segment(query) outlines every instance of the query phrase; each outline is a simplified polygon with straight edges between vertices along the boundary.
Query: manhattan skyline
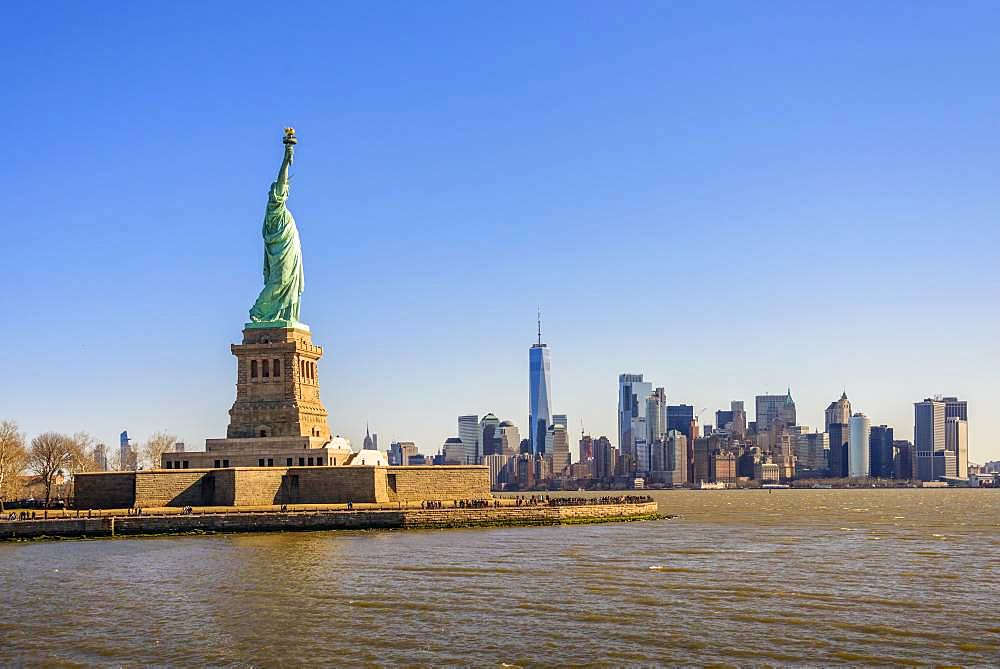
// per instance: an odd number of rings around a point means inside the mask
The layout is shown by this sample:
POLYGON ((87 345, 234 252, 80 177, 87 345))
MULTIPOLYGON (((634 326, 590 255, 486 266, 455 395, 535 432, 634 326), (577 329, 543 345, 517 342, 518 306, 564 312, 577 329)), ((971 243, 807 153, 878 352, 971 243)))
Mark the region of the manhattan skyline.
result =
POLYGON ((767 8, 589 7, 568 17, 551 7, 395 9, 392 25, 377 22, 377 9, 312 6, 293 20, 296 45, 284 59, 246 49, 273 29, 262 6, 220 22, 224 9, 183 7, 121 7, 104 12, 72 7, 42 19, 23 7, 9 10, 19 30, 0 50, 22 64, 11 83, 17 103, 0 112, 10 130, 1 174, 28 203, 21 223, 8 227, 13 289, 2 302, 16 320, 8 334, 6 368, 16 380, 0 391, 1 412, 29 433, 87 430, 110 447, 124 428, 138 440, 165 428, 196 449, 225 428, 235 362, 228 353, 254 297, 246 288, 259 280, 259 229, 274 156, 258 150, 282 125, 295 125, 304 141, 293 171, 295 213, 307 245, 302 316, 324 348, 323 391, 332 429, 360 447, 367 421, 383 441, 411 440, 429 454, 455 433, 455 416, 492 412, 528 433, 526 349, 535 341, 535 310, 541 306, 551 361, 551 410, 567 414, 574 453, 580 429, 616 440, 617 375, 640 372, 666 390, 668 401, 704 408, 703 424, 732 401, 793 390, 801 424, 823 429, 823 409, 846 389, 856 410, 912 440, 914 402, 942 393, 969 401, 971 461, 999 460, 995 341, 1000 325, 996 304, 1000 94, 990 85, 1000 54, 990 30, 1000 11, 983 3, 958 12, 899 4, 842 12, 777 3, 767 8))

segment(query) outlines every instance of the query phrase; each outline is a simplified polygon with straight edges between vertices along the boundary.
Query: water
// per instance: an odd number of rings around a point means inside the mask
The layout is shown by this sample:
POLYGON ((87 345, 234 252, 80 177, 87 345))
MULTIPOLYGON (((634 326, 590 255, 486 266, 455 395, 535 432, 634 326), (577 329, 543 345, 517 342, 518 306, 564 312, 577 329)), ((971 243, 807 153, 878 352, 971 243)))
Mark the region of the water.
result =
POLYGON ((996 606, 1000 573, 1000 490, 812 490, 804 491, 678 491, 655 493, 663 512, 680 514, 675 520, 590 526, 354 533, 300 533, 0 544, 0 664, 259 665, 375 665, 706 664, 863 664, 884 663, 994 665, 1000 662, 1000 615, 996 606))

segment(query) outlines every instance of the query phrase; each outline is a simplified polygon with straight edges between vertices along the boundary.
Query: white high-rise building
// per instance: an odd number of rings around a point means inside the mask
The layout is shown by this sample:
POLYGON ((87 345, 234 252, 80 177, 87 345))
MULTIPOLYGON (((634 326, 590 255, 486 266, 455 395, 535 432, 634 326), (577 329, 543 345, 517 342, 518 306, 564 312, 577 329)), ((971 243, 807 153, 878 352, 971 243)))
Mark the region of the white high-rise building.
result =
POLYGON ((945 450, 955 453, 955 471, 946 471, 946 476, 968 479, 968 422, 954 415, 945 419, 945 450))
POLYGON ((458 435, 461 440, 465 450, 464 459, 463 464, 480 464, 482 456, 481 443, 482 436, 480 431, 478 415, 467 415, 458 417, 458 435))
POLYGON ((501 486, 504 481, 507 465, 508 458, 499 454, 492 454, 484 457, 483 464, 489 468, 489 472, 492 490, 500 490, 501 486))
POLYGON ((862 413, 856 413, 850 418, 848 447, 849 477, 868 477, 870 465, 869 458, 870 436, 871 424, 870 419, 862 413))

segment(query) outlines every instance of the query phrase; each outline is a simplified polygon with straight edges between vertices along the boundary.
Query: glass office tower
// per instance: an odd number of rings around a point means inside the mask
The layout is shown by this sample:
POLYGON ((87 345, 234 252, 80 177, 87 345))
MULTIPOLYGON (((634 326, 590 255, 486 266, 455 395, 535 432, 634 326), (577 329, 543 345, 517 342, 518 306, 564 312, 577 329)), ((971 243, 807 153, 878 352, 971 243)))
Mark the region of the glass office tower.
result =
POLYGON ((529 348, 529 437, 532 453, 542 455, 545 451, 545 444, 547 429, 552 423, 551 415, 550 352, 546 344, 542 343, 539 320, 538 342, 529 348))

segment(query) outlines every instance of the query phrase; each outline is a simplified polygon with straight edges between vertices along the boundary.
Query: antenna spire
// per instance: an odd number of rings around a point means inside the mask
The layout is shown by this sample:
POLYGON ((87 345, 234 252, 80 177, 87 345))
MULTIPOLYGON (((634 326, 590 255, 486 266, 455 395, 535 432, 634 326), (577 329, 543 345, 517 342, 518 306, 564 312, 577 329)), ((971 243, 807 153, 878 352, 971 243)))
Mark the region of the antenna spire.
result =
POLYGON ((542 344, 541 333, 541 313, 539 308, 537 313, 538 335, 538 344, 540 345, 542 344))

